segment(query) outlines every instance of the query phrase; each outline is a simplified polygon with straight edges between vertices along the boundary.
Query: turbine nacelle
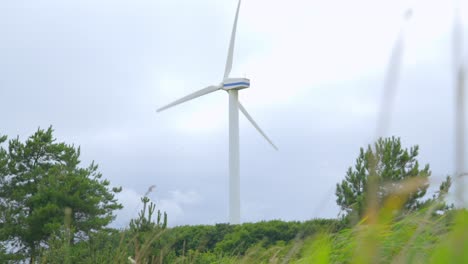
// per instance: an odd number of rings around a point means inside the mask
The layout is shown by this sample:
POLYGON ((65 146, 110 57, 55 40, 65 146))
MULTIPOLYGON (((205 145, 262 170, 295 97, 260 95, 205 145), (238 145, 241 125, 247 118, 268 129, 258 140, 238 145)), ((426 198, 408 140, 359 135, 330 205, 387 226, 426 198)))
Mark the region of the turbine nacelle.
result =
POLYGON ((223 90, 227 90, 225 91, 232 90, 239 90, 247 88, 251 87, 250 86, 250 80, 246 78, 226 78, 221 85, 223 90))

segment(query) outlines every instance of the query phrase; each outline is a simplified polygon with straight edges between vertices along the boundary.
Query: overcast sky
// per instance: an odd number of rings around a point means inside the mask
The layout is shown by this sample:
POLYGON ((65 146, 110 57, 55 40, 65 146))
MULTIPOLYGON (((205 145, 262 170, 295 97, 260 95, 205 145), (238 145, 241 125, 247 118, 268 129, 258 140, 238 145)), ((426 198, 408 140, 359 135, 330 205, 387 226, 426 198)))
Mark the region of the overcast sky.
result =
MULTIPOLYGON (((95 160, 104 176, 114 185, 124 187, 118 197, 125 207, 119 214, 113 226, 124 227, 140 208, 140 197, 153 185, 157 186, 149 196, 163 210, 167 211, 170 225, 220 223, 228 220, 228 98, 225 92, 214 93, 158 114, 156 109, 191 92, 221 82, 237 0, 35 0, 0 1, 0 133, 24 139, 36 130, 53 125, 58 140, 81 146, 83 166, 95 160)), ((406 10, 413 6, 413 17, 406 26, 401 73, 388 135, 400 136, 405 146, 420 145, 420 163, 430 163, 435 183, 453 172, 454 108, 452 45, 453 5, 447 0, 404 1, 372 0, 341 1, 271 0, 243 0, 240 13, 232 76, 251 78, 251 88, 240 91, 240 99, 257 122, 280 148, 275 152, 244 117, 240 116, 241 160, 241 220, 245 222, 275 219, 300 220, 322 217, 336 217, 339 211, 335 203, 334 186, 344 178, 347 168, 353 165, 360 148, 374 139, 386 68, 406 10)), ((465 30, 468 6, 462 2, 465 30)))

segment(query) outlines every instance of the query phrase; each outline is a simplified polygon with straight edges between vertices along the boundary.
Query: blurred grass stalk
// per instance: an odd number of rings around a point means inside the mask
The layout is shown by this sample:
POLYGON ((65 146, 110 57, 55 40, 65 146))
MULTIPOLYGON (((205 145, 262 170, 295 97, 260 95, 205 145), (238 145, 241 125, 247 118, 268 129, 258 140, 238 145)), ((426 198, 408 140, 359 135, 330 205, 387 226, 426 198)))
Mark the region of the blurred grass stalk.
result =
POLYGON ((453 56, 455 84, 455 142, 455 175, 456 203, 457 207, 465 207, 464 194, 464 183, 463 178, 464 174, 465 148, 465 105, 464 101, 465 91, 465 73, 463 57, 463 39, 461 17, 460 3, 458 0, 454 0, 454 13, 453 36, 453 56))
POLYGON ((66 207, 64 211, 65 217, 64 216, 65 230, 64 229, 65 234, 64 249, 65 249, 64 253, 64 264, 68 264, 71 263, 71 258, 70 260, 71 254, 71 245, 69 244, 73 243, 72 228, 72 210, 70 207, 66 207))
POLYGON ((383 91, 381 100, 380 109, 377 120, 376 139, 380 137, 386 136, 387 133, 390 126, 392 112, 396 94, 396 89, 398 84, 401 68, 404 49, 404 41, 406 28, 412 16, 413 10, 410 8, 404 12, 402 21, 398 35, 390 56, 385 77, 383 91))
MULTIPOLYGON (((412 9, 410 8, 404 12, 399 32, 392 50, 390 56, 385 77, 380 109, 377 120, 376 135, 374 142, 380 137, 384 137, 387 133, 390 126, 391 115, 396 94, 396 90, 400 74, 404 45, 405 31, 408 23, 412 16, 412 9)), ((379 187, 378 176, 376 171, 376 167, 378 163, 378 159, 377 149, 374 150, 375 155, 371 158, 370 165, 367 204, 367 210, 365 218, 365 222, 374 228, 370 227, 371 230, 377 228, 379 208, 378 201, 378 191, 379 187)), ((375 237, 376 232, 365 232, 364 234, 360 232, 361 234, 358 238, 359 246, 354 257, 354 262, 364 262, 369 263, 376 260, 379 246, 375 237)))
MULTIPOLYGON (((381 137, 385 137, 390 126, 391 115, 396 94, 396 90, 400 74, 404 47, 405 30, 412 16, 413 12, 412 8, 408 8, 403 14, 402 21, 398 35, 389 58, 387 70, 385 77, 383 90, 379 113, 377 120, 376 135, 373 142, 375 142, 381 137)), ((376 223, 377 217, 376 219, 378 207, 377 201, 378 183, 378 177, 375 170, 379 160, 374 160, 379 156, 375 155, 372 160, 370 166, 368 192, 367 203, 368 207, 367 212, 367 221, 371 224, 376 223)), ((373 153, 377 154, 377 149, 375 149, 373 153)))

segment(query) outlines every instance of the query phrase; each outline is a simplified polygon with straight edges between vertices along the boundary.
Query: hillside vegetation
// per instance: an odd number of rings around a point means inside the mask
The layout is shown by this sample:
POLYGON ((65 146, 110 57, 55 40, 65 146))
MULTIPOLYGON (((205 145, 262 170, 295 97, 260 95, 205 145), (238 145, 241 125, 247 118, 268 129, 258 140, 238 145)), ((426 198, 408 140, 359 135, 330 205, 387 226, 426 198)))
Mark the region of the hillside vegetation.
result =
POLYGON ((219 224, 211 226, 183 226, 163 229, 158 227, 143 233, 126 230, 111 230, 99 232, 88 241, 75 244, 69 248, 65 248, 63 243, 56 243, 49 249, 42 251, 41 263, 131 263, 129 257, 137 263, 468 263, 468 212, 454 210, 441 215, 435 214, 430 206, 396 221, 390 221, 382 211, 376 223, 370 224, 364 222, 352 227, 346 227, 342 221, 319 219, 302 222, 271 221, 238 225, 219 224))

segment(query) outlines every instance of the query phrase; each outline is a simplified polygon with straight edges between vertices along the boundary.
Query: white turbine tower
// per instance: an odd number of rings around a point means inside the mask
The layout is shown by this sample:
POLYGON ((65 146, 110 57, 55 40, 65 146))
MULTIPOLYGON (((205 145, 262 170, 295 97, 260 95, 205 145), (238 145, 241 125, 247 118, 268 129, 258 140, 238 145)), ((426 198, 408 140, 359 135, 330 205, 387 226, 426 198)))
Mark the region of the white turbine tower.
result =
POLYGON ((271 146, 277 150, 277 148, 274 144, 259 127, 239 101, 238 96, 238 91, 250 87, 250 80, 245 78, 230 78, 229 76, 232 68, 234 47, 235 41, 237 23, 241 1, 239 0, 232 31, 223 80, 219 85, 212 85, 188 95, 165 106, 156 111, 159 112, 174 106, 218 90, 224 90, 228 92, 229 96, 229 222, 232 224, 240 224, 240 178, 239 145, 239 109, 263 137, 268 141, 271 146))

